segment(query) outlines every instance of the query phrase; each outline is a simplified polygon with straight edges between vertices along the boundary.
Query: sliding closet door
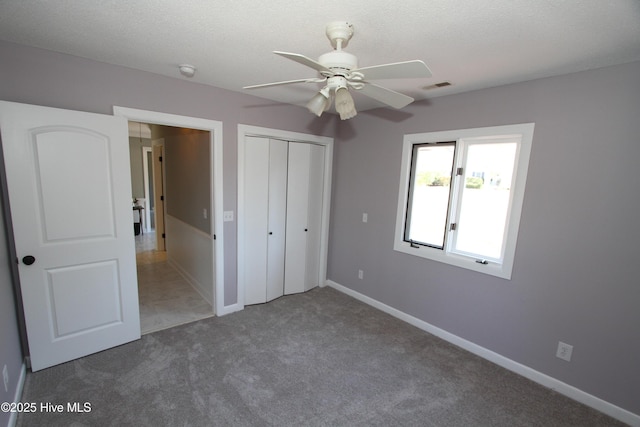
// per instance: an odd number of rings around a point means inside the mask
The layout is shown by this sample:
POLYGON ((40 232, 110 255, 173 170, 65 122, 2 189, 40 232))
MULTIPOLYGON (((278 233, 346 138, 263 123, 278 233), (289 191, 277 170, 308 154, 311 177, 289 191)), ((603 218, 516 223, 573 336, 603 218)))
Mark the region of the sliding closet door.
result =
POLYGON ((321 229, 324 158, 324 147, 312 144, 289 142, 288 176, 287 185, 286 251, 285 278, 284 294, 289 294, 303 292, 317 286, 319 281, 320 235, 321 229))

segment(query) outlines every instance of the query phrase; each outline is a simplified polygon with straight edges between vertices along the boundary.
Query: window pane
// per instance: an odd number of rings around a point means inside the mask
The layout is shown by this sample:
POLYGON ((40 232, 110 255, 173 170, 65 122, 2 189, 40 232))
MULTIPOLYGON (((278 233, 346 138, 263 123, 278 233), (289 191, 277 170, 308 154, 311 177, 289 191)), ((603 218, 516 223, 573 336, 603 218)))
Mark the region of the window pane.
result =
POLYGON ((413 150, 411 176, 405 233, 405 241, 411 240, 423 244, 443 249, 448 212, 451 176, 453 165, 455 147, 454 143, 440 143, 425 145, 415 145, 413 150))
POLYGON ((463 187, 455 241, 454 250, 498 261, 502 259, 502 249, 508 214, 512 179, 517 145, 514 141, 509 143, 492 143, 470 144, 468 148, 465 169, 465 183, 463 187))

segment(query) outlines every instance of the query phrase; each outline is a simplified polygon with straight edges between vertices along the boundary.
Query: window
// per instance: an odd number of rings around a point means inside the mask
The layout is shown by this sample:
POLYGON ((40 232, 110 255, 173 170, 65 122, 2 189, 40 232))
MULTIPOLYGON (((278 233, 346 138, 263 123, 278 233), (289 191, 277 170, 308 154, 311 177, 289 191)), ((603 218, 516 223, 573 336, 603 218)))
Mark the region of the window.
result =
POLYGON ((394 250, 509 279, 511 275, 534 126, 530 123, 515 125, 404 135, 399 204, 397 214, 394 250))

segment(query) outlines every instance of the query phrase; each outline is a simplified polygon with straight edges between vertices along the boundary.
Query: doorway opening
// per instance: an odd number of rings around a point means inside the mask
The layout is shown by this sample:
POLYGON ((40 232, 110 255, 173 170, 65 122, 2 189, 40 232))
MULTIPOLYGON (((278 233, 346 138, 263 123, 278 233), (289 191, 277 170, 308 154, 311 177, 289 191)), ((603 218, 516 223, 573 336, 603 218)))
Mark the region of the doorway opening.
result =
MULTIPOLYGON (((114 115, 121 116, 130 121, 183 129, 192 129, 208 132, 208 154, 205 159, 210 166, 208 175, 200 180, 209 184, 209 206, 199 211, 209 228, 202 231, 191 225, 188 220, 181 219, 180 215, 174 215, 170 212, 166 215, 165 232, 168 246, 166 252, 168 261, 179 270, 181 277, 189 279, 190 284, 196 287, 201 295, 212 304, 214 315, 221 315, 237 311, 237 302, 225 305, 224 282, 224 236, 222 208, 223 193, 222 180, 222 123, 217 121, 115 106, 114 115)), ((181 202, 175 202, 173 207, 182 207, 181 202)), ((154 225, 157 237, 158 224, 156 219, 154 225)), ((160 208, 156 202, 153 209, 157 212, 160 208)), ((178 192, 172 194, 190 193, 192 191, 178 192)), ((171 186, 171 179, 164 181, 171 186)), ((198 211, 192 209, 190 215, 198 211)), ((158 186, 154 183, 154 192, 158 186)), ((150 220, 149 225, 155 220, 150 220)))
MULTIPOLYGON (((223 210, 223 167, 222 122, 199 118, 114 106, 114 115, 123 117, 128 120, 156 125, 161 125, 209 131, 209 163, 211 167, 209 179, 211 195, 211 209, 208 216, 211 226, 209 233, 199 232, 190 233, 190 242, 176 241, 176 247, 183 250, 173 251, 177 263, 183 266, 186 273, 191 275, 197 283, 202 285, 201 289, 209 298, 214 308, 214 313, 219 316, 237 311, 242 309, 237 300, 237 291, 232 295, 226 295, 229 302, 225 301, 225 291, 224 280, 225 276, 223 210)), ((180 236, 184 234, 183 229, 190 231, 191 227, 185 227, 183 221, 167 221, 165 227, 167 236, 180 236)), ((166 252, 171 256, 171 248, 166 252)), ((156 204, 155 209, 159 209, 156 204)))
POLYGON ((216 313, 216 278, 220 272, 216 271, 216 224, 214 220, 216 211, 214 184, 215 167, 213 159, 215 130, 189 128, 156 123, 135 122, 129 121, 134 223, 141 330, 143 334, 212 316, 216 313))
POLYGON ((181 272, 179 268, 175 267, 169 259, 166 251, 160 251, 155 248, 155 238, 156 230, 135 236, 136 246, 136 260, 141 334, 145 334, 214 316, 213 307, 196 289, 181 272))

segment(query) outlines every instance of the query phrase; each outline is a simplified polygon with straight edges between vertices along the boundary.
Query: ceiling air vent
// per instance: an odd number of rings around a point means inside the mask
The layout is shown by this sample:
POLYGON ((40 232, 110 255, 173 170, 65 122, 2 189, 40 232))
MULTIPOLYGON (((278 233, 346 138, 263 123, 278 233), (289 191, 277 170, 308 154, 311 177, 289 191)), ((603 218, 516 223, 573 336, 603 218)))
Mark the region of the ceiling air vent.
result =
POLYGON ((427 86, 423 87, 423 90, 428 90, 440 88, 450 86, 453 84, 447 81, 443 81, 445 82, 442 82, 427 86))

